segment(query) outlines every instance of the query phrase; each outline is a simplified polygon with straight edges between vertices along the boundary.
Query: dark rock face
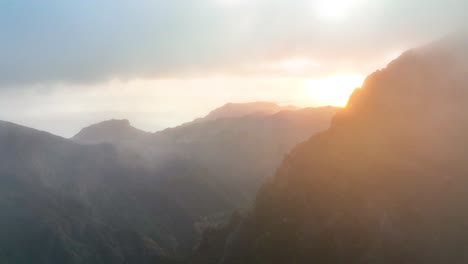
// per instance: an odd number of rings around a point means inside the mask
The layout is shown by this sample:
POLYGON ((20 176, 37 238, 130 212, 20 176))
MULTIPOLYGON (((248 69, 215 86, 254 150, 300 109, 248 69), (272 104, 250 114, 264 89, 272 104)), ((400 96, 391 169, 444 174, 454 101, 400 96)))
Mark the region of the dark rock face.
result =
POLYGON ((468 137, 468 42, 461 39, 450 39, 429 46, 407 52, 384 69, 369 76, 362 87, 354 93, 347 108, 337 114, 330 129, 313 137, 296 148, 285 160, 278 172, 273 183, 264 185, 257 198, 255 209, 242 226, 234 244, 218 263, 437 263, 464 263, 468 261, 467 205, 468 199, 468 137))

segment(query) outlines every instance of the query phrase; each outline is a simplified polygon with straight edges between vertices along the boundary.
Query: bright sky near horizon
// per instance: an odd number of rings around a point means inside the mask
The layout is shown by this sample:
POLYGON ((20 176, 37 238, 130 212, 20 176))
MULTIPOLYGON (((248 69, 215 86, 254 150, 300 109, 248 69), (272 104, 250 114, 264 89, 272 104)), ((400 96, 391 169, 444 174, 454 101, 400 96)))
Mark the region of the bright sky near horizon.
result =
POLYGON ((457 30, 463 25, 468 1, 460 0, 384 0, 380 1, 362 0, 136 0, 67 1, 55 0, 37 1, 20 0, 0 2, 0 113, 0 119, 22 124, 68 137, 89 124, 112 118, 128 118, 137 127, 151 132, 179 124, 207 114, 211 110, 228 102, 269 101, 300 106, 345 105, 349 94, 362 83, 366 75, 384 66, 403 51, 433 40, 457 30))

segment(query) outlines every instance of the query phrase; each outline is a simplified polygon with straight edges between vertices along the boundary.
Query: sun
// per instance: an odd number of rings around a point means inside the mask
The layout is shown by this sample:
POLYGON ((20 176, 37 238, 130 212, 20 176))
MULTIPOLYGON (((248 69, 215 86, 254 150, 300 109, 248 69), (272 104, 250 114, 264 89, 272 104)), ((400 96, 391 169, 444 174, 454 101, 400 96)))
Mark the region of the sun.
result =
POLYGON ((329 105, 339 107, 346 107, 349 97, 355 89, 361 86, 365 78, 364 76, 352 74, 338 74, 336 75, 330 76, 323 78, 313 79, 309 79, 304 81, 304 86, 306 97, 315 104, 320 105, 329 105))
POLYGON ((328 1, 318 1, 316 5, 317 12, 318 14, 321 18, 330 19, 336 19, 341 18, 346 14, 348 6, 342 3, 336 3, 339 1, 332 1, 326 0, 328 1))
POLYGON ((312 3, 315 3, 313 7, 315 11, 319 18, 331 21, 335 21, 344 19, 348 17, 354 13, 359 7, 368 0, 317 0, 312 3))

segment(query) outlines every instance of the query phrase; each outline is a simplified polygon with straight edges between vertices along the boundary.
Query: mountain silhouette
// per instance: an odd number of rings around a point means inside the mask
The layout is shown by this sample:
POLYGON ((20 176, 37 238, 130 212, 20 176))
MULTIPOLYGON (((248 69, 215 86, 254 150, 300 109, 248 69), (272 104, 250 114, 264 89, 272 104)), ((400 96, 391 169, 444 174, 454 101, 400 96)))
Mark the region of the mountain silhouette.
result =
POLYGON ((354 92, 347 107, 336 114, 330 128, 295 148, 279 168, 273 181, 264 185, 259 193, 253 210, 240 225, 225 234, 226 244, 218 250, 222 238, 210 235, 215 242, 207 240, 198 255, 199 263, 257 263, 430 263, 465 263, 468 259, 466 251, 468 214, 465 208, 468 195, 467 161, 468 136, 468 40, 457 36, 406 52, 385 68, 370 75, 361 88, 354 92))

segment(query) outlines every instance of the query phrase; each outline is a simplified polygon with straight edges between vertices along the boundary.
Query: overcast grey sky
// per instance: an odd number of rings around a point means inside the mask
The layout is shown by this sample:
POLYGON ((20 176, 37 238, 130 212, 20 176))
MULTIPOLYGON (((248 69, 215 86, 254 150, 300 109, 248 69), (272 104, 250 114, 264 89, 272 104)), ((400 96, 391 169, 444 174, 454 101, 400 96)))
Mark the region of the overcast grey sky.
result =
MULTIPOLYGON (((325 93, 329 96, 340 91, 331 91, 335 86, 321 80, 340 75, 362 77, 383 66, 401 52, 458 30, 464 25, 464 13, 468 7, 468 1, 464 0, 231 0, 86 0, 74 1, 52 0, 36 1, 28 0, 0 1, 0 118, 71 137, 83 125, 109 118, 129 118, 138 127, 152 131, 191 120, 228 101, 243 101, 266 100, 306 106, 322 105, 334 102, 320 96, 325 93), (312 89, 306 85, 323 85, 327 92, 312 89)), ((337 78, 349 86, 354 85, 345 78, 337 78)))

